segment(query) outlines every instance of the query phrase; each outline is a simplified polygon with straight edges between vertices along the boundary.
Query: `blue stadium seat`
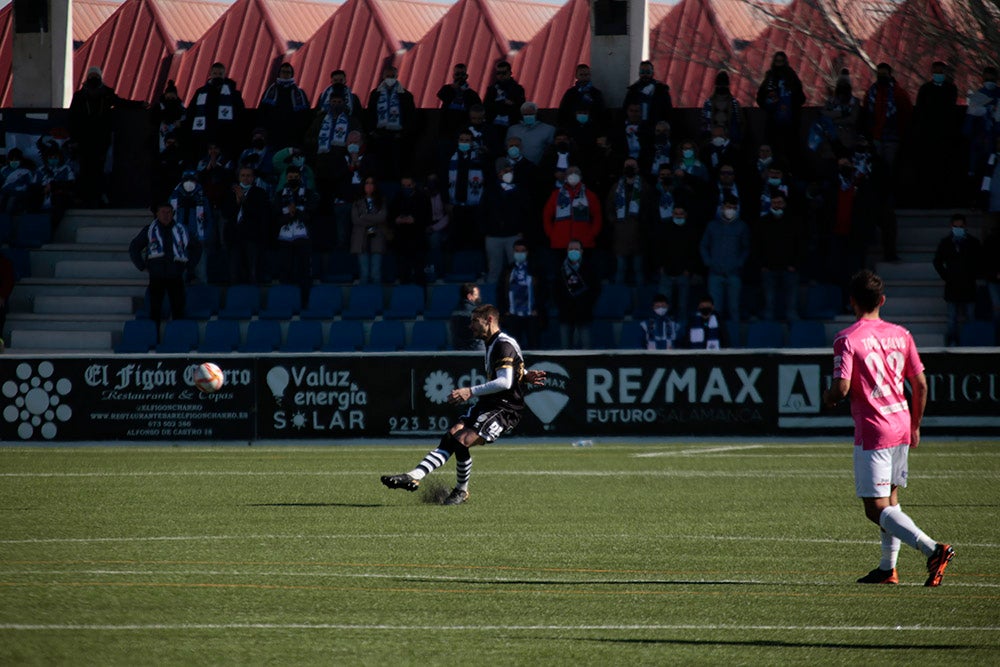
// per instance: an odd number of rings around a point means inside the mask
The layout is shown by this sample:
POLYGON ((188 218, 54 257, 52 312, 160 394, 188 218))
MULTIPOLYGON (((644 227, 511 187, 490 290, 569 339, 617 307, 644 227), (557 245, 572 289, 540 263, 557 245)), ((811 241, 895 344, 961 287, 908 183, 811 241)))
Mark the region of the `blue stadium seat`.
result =
POLYGON ((299 353, 314 352, 320 349, 323 341, 322 334, 322 324, 317 320, 296 320, 289 322, 286 339, 279 351, 289 353, 299 353))
POLYGON ((450 319, 451 313, 455 310, 459 297, 459 285, 455 284, 437 284, 430 286, 429 294, 427 306, 424 312, 424 319, 450 319))
POLYGON ((13 237, 12 242, 16 247, 27 248, 37 248, 51 241, 51 219, 49 214, 43 213, 17 214, 13 220, 13 237))
POLYGON ((603 286, 594 307, 594 319, 601 319, 622 320, 632 308, 632 299, 631 288, 625 285, 615 284, 609 284, 603 286))
POLYGON ((790 323, 789 328, 789 348, 820 348, 827 347, 825 328, 822 322, 806 320, 798 320, 790 323))
POLYGON ((301 310, 301 289, 295 285, 276 285, 268 288, 266 306, 258 315, 262 319, 289 320, 301 310))
POLYGON ((260 306, 260 289, 255 285, 234 285, 227 289, 224 307, 219 312, 219 319, 249 319, 258 313, 260 306))
POLYGON ((198 349, 199 352, 208 353, 230 353, 236 351, 240 344, 241 340, 240 326, 238 321, 232 320, 209 320, 205 326, 204 339, 198 349))
POLYGON ((383 311, 383 290, 381 285, 365 284, 351 287, 349 302, 340 316, 344 319, 355 319, 368 320, 373 319, 383 311))
POLYGON ((616 346, 613 327, 613 323, 608 320, 595 320, 591 325, 591 349, 599 350, 614 349, 616 346))
POLYGON ((30 253, 27 249, 19 248, 4 248, 0 251, 0 255, 6 256, 11 262, 13 266, 15 280, 18 281, 31 277, 30 253))
POLYGON ((148 319, 126 321, 123 326, 121 339, 115 348, 115 353, 147 353, 157 345, 157 332, 155 324, 148 319))
POLYGON ((447 348, 447 326, 445 322, 440 320, 421 320, 413 323, 410 342, 406 349, 413 351, 440 351, 447 348))
POLYGON ((960 328, 959 335, 959 345, 963 347, 991 347, 997 345, 997 331, 993 322, 977 320, 963 323, 960 328))
POLYGON ((748 324, 746 344, 746 348, 781 348, 785 346, 785 329, 784 325, 778 322, 770 321, 759 321, 748 324))
POLYGON ((387 319, 415 319, 424 310, 424 291, 422 287, 416 285, 406 284, 393 286, 390 296, 389 305, 382 316, 387 319))
POLYGON ((803 311, 803 317, 810 319, 818 319, 823 320, 832 319, 841 313, 843 295, 840 287, 829 284, 820 283, 807 286, 805 305, 803 311))
POLYGON ((311 288, 307 307, 300 312, 300 319, 306 319, 323 320, 332 319, 341 313, 343 306, 343 295, 342 288, 338 285, 317 284, 311 288))
POLYGON ((280 323, 275 320, 254 320, 248 324, 246 340, 240 349, 241 352, 256 353, 267 353, 275 351, 281 343, 281 330, 280 323))
POLYGON ((199 330, 197 321, 184 319, 185 320, 170 320, 165 323, 162 339, 156 348, 157 352, 164 353, 186 353, 198 348, 199 338, 199 330))
POLYGON ((484 271, 486 265, 484 252, 479 250, 458 250, 451 255, 450 267, 445 273, 445 280, 449 282, 475 282, 484 271))
POLYGON ((185 318, 199 320, 208 320, 219 311, 221 300, 221 289, 215 285, 198 283, 190 285, 186 288, 185 318))
POLYGON ((369 340, 365 352, 389 352, 402 350, 405 343, 405 328, 403 322, 396 320, 383 320, 372 323, 369 340))
MULTIPOLYGON (((150 316, 150 293, 148 287, 145 291, 142 305, 138 309, 135 314, 135 319, 148 319, 150 316)), ((170 318, 171 314, 169 299, 169 295, 167 295, 163 301, 161 309, 161 315, 160 319, 163 320, 170 318)))
POLYGON ((497 296, 498 292, 496 283, 483 283, 479 285, 481 303, 486 304, 490 304, 497 305, 497 296))
POLYGON ((738 348, 744 347, 743 345, 740 322, 725 321, 721 323, 722 331, 719 333, 725 337, 721 342, 723 347, 738 348))
MULTIPOLYGON (((652 300, 655 295, 659 293, 659 285, 642 285, 636 288, 636 298, 632 314, 634 319, 641 320, 648 318, 652 315, 652 300)), ((676 304, 670 303, 670 311, 675 318, 677 315, 676 304)))
POLYGON ((364 329, 361 321, 351 320, 339 320, 331 323, 327 341, 322 350, 326 352, 354 352, 360 350, 364 342, 364 329))
POLYGON ((642 335, 640 321, 632 320, 623 322, 620 336, 618 344, 618 349, 625 350, 636 350, 643 349, 641 345, 642 335))

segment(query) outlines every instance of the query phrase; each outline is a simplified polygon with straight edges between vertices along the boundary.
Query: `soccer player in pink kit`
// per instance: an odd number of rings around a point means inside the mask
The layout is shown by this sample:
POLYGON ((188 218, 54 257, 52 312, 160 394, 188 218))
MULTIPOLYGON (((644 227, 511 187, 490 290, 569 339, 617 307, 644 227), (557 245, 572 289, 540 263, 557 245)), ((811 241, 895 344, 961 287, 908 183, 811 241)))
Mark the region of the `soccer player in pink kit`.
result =
POLYGON ((863 500, 866 517, 881 527, 882 558, 878 567, 859 579, 858 583, 898 584, 896 564, 901 541, 921 551, 927 558, 928 577, 924 586, 938 586, 954 551, 949 544, 937 543, 926 535, 899 506, 897 489, 906 486, 908 450, 920 442, 920 426, 927 400, 927 383, 923 366, 911 335, 906 329, 880 319, 879 310, 885 301, 883 280, 872 271, 864 270, 853 275, 850 286, 850 301, 858 319, 856 323, 838 333, 834 341, 834 365, 832 385, 824 394, 824 403, 830 408, 849 395, 855 426, 854 466, 856 493, 863 500), (909 380, 912 392, 912 406, 908 406, 904 393, 904 380, 909 380))

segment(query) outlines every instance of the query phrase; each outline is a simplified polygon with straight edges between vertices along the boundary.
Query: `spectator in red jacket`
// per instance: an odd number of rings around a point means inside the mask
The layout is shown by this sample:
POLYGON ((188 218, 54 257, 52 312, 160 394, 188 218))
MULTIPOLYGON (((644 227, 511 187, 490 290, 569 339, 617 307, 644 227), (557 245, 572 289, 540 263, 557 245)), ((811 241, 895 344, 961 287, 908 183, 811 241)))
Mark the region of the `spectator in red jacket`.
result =
POLYGON ((579 167, 571 166, 566 171, 565 181, 552 192, 543 210, 543 224, 552 249, 565 250, 571 239, 578 239, 584 249, 594 248, 596 239, 601 230, 602 224, 601 202, 597 195, 585 187, 579 167))

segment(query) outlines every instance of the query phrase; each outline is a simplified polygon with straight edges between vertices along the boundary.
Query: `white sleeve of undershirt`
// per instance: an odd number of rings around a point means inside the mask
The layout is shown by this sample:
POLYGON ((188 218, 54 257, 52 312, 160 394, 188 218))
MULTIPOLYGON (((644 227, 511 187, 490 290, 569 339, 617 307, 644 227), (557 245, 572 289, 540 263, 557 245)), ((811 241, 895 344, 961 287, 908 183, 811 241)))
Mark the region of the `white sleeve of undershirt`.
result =
POLYGON ((483 384, 471 387, 472 395, 479 396, 497 393, 509 389, 513 386, 513 368, 506 367, 499 370, 495 379, 483 384))

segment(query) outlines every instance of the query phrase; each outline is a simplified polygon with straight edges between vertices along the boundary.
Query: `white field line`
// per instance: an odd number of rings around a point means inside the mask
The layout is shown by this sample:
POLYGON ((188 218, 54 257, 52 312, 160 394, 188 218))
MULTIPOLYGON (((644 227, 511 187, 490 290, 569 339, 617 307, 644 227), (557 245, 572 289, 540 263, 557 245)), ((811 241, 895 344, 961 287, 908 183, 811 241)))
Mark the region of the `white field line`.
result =
MULTIPOLYGON (((720 471, 716 470, 548 470, 488 471, 476 473, 483 476, 561 477, 640 477, 719 478, 794 478, 798 477, 819 478, 851 478, 851 470, 831 471, 807 470, 720 471)), ((373 476, 378 474, 371 469, 355 470, 303 471, 299 470, 279 471, 141 471, 109 472, 34 472, 0 473, 0 478, 119 478, 142 477, 271 477, 294 476, 318 477, 373 476)), ((973 470, 911 475, 912 479, 928 480, 933 479, 967 479, 971 476, 978 479, 1000 477, 1000 470, 991 471, 973 470)))
POLYGON ((673 451, 666 451, 630 454, 630 456, 637 458, 657 457, 664 456, 685 455, 710 453, 729 452, 740 450, 757 449, 763 448, 765 445, 736 445, 732 446, 727 446, 707 448, 698 448, 673 451))
MULTIPOLYGON (((811 586, 845 586, 844 582, 790 579, 786 574, 779 580, 730 578, 718 579, 686 575, 670 578, 614 578, 614 573, 594 572, 595 581, 580 580, 581 573, 572 572, 564 574, 565 579, 558 579, 554 576, 536 578, 520 576, 515 577, 479 576, 473 574, 452 576, 442 575, 391 573, 345 572, 318 571, 314 572, 291 571, 181 570, 8 570, 0 569, 0 575, 42 575, 46 576, 65 575, 70 576, 93 575, 99 576, 180 577, 208 576, 213 577, 263 577, 365 579, 375 579, 438 582, 473 582, 486 584, 529 583, 565 583, 579 585, 680 585, 691 584, 811 586)), ((1000 588, 1000 583, 978 582, 958 582, 951 578, 947 583, 948 588, 958 587, 971 588, 1000 588)), ((913 581, 898 586, 924 587, 924 583, 913 581)), ((45 582, 57 585, 59 582, 45 582)))
POLYGON ((585 631, 708 631, 845 632, 999 632, 1000 626, 938 626, 914 625, 746 625, 724 624, 687 624, 555 625, 551 624, 537 625, 400 625, 376 624, 295 623, 177 623, 173 624, 0 624, 0 630, 7 631, 173 631, 196 630, 324 630, 351 631, 483 631, 487 632, 506 631, 562 631, 566 632, 585 631))
MULTIPOLYGON (((332 540, 355 539, 382 539, 393 540, 406 539, 421 540, 441 537, 436 533, 348 533, 326 534, 265 534, 231 535, 145 536, 111 537, 0 539, 0 544, 119 543, 137 542, 178 541, 279 540, 300 540, 313 539, 332 540)), ((817 538, 804 538, 733 535, 680 535, 658 534, 655 540, 693 540, 791 543, 872 545, 875 539, 817 538)), ((580 539, 632 539, 636 537, 625 534, 603 534, 588 533, 579 535, 580 539)), ((454 534, 454 539, 474 539, 489 540, 498 538, 497 534, 482 533, 454 534)), ((955 543, 958 548, 969 547, 991 549, 1000 548, 1000 543, 966 543, 955 543)), ((546 538, 555 537, 559 533, 547 533, 546 538)))

